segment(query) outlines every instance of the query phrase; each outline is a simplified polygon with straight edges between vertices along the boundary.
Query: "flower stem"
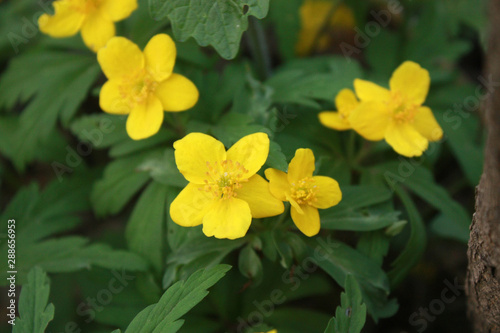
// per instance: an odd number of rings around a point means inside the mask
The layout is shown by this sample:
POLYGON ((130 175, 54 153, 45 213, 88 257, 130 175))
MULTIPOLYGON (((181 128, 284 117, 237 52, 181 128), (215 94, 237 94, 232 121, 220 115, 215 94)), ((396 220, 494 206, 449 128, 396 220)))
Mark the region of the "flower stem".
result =
POLYGON ((260 80, 264 80, 271 76, 272 71, 271 68, 271 60, 270 53, 267 42, 264 29, 261 23, 257 18, 250 16, 249 19, 249 27, 247 33, 248 41, 253 58, 254 58, 256 67, 260 80))

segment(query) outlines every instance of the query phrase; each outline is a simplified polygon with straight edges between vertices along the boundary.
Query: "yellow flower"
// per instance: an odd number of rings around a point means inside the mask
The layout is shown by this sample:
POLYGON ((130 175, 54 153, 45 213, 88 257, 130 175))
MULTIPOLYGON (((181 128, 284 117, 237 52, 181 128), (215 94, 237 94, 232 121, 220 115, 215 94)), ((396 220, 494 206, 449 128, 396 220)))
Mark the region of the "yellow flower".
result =
POLYGON ((173 73, 176 55, 176 48, 172 39, 167 34, 158 34, 151 39, 142 53, 137 45, 122 37, 114 37, 98 53, 98 60, 104 73, 109 80, 103 86, 100 93, 100 107, 106 112, 113 114, 129 114, 126 125, 127 132, 132 139, 139 140, 152 136, 158 132, 162 124, 164 116, 164 111, 175 112, 187 110, 196 104, 199 95, 197 89, 193 83, 182 75, 173 73))
MULTIPOLYGON (((272 330, 267 332, 268 333, 277 333, 279 332, 275 329, 272 330)), ((262 333, 266 333, 264 332, 259 332, 262 333)))
POLYGON ((200 133, 192 133, 174 143, 176 164, 179 170, 190 183, 186 186, 171 204, 170 209, 170 214, 173 221, 181 226, 190 227, 203 224, 203 231, 206 236, 220 238, 236 239, 244 236, 250 226, 252 217, 257 218, 262 218, 280 214, 285 210, 282 202, 273 197, 269 190, 268 182, 257 173, 267 159, 270 141, 266 133, 256 133, 244 137, 234 144, 227 152, 221 142, 208 135, 200 133))
POLYGON ((422 106, 429 90, 430 82, 429 72, 412 61, 406 61, 395 70, 389 82, 390 90, 377 85, 371 82, 358 79, 354 81, 355 92, 362 103, 351 114, 349 120, 352 128, 365 138, 374 141, 385 139, 390 146, 398 153, 408 157, 419 156, 427 149, 429 141, 439 141, 442 137, 443 133, 430 108, 422 106))
POLYGON ((336 2, 331 0, 306 0, 300 8, 300 16, 301 26, 296 47, 297 54, 302 55, 306 55, 310 53, 315 46, 316 51, 324 51, 328 49, 331 37, 321 29, 326 27, 330 31, 339 27, 350 28, 354 27, 355 23, 354 16, 350 8, 343 4, 336 4, 336 2), (338 6, 334 10, 333 14, 330 13, 334 6, 338 6))
POLYGON ((90 49, 96 52, 102 47, 106 45, 107 41, 115 35, 115 29, 114 22, 122 20, 128 17, 137 7, 137 0, 56 0, 53 4, 55 12, 53 16, 46 14, 41 15, 38 22, 41 31, 53 37, 58 38, 73 36, 80 31, 84 42, 90 49))
POLYGON ((319 119, 322 124, 327 127, 338 130, 347 130, 352 128, 349 122, 349 118, 350 114, 359 104, 359 102, 355 95, 353 91, 349 89, 343 89, 336 95, 335 102, 338 112, 329 111, 319 112, 319 119))
POLYGON ((342 194, 337 181, 329 177, 323 176, 312 176, 315 169, 315 159, 312 150, 308 149, 298 149, 295 154, 289 165, 287 173, 274 169, 270 168, 265 171, 265 174, 270 183, 270 191, 275 197, 283 201, 289 201, 291 205, 291 217, 298 229, 307 236, 311 237, 317 234, 320 229, 320 220, 318 209, 325 209, 333 206, 339 203, 342 197, 342 194))

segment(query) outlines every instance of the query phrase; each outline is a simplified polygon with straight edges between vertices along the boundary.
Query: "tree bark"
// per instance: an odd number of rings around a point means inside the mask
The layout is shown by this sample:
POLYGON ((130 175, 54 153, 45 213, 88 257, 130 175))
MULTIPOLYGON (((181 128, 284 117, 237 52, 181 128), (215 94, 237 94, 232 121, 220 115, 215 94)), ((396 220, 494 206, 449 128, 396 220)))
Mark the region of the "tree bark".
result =
POLYGON ((468 314, 473 323, 474 333, 500 333, 500 90, 495 88, 500 81, 500 0, 491 0, 489 9, 490 21, 490 34, 486 62, 486 79, 496 84, 489 86, 484 106, 485 111, 484 118, 488 133, 485 151, 484 169, 480 182, 476 190, 476 210, 472 221, 468 252, 469 261, 466 282, 466 293, 468 297, 468 314))

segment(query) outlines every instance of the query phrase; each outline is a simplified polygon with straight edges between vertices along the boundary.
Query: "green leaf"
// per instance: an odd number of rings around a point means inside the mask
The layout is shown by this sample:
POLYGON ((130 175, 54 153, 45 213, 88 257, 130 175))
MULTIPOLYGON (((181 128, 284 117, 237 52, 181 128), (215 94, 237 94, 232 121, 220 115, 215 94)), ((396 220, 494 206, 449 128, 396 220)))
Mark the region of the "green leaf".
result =
POLYGON ((456 223, 450 216, 441 213, 434 219, 432 221, 430 225, 431 230, 438 235, 445 238, 449 238, 454 239, 466 244, 469 240, 470 233, 467 229, 463 228, 457 228, 456 223))
POLYGON ((357 250, 376 261, 382 267, 383 259, 387 255, 389 248, 391 237, 387 235, 384 231, 380 230, 379 231, 375 231, 363 233, 360 237, 359 241, 357 245, 357 250))
POLYGON ((245 136, 251 134, 259 132, 268 132, 269 130, 260 125, 252 124, 253 120, 250 116, 245 114, 235 113, 230 112, 223 116, 217 123, 217 125, 212 126, 211 130, 216 138, 217 137, 227 147, 231 146, 240 139, 245 136))
POLYGON ((319 238, 316 243, 310 241, 307 253, 307 257, 311 258, 317 265, 331 276, 338 283, 343 286, 347 275, 352 275, 360 285, 363 294, 363 298, 368 310, 374 319, 389 317, 393 315, 397 309, 397 304, 393 301, 388 301, 387 297, 390 291, 388 278, 377 262, 365 255, 340 242, 328 238, 326 240, 319 238))
POLYGON ((263 270, 261 261, 259 257, 255 251, 250 244, 242 249, 239 255, 238 262, 238 266, 241 274, 251 280, 254 286, 258 285, 262 279, 263 275, 263 270))
POLYGON ((27 163, 34 159, 38 150, 48 139, 55 127, 58 117, 67 128, 71 119, 87 95, 88 91, 100 72, 94 56, 87 54, 46 51, 44 52, 31 52, 16 58, 11 62, 7 70, 0 80, 0 108, 12 109, 17 102, 28 103, 20 118, 20 125, 15 134, 16 139, 14 148, 15 154, 10 156, 18 170, 23 171, 27 163))
POLYGON ((316 100, 321 100, 333 103, 335 97, 340 90, 352 86, 354 79, 362 77, 361 69, 357 63, 338 57, 325 57, 325 58, 301 60, 293 61, 283 68, 267 81, 266 84, 274 89, 273 101, 277 103, 295 103, 314 108, 319 108, 320 106, 316 100))
POLYGON ((126 331, 128 333, 170 332, 174 333, 178 331, 184 322, 178 318, 183 316, 204 298, 209 294, 207 290, 221 279, 232 266, 226 265, 218 265, 211 268, 198 270, 185 281, 180 281, 168 288, 157 304, 151 305, 139 313, 132 321, 126 331))
POLYGON ((48 323, 54 318, 54 305, 51 303, 47 305, 50 291, 50 282, 45 272, 39 267, 34 267, 29 273, 27 277, 27 283, 22 288, 19 300, 19 313, 20 317, 15 321, 15 326, 13 326, 13 333, 23 333, 27 332, 34 333, 44 333, 48 323))
POLYGON ((372 231, 390 226, 397 222, 400 212, 395 212, 374 214, 368 213, 358 213, 353 215, 334 217, 322 216, 321 221, 321 227, 324 229, 357 231, 372 231))
POLYGON ((392 286, 396 286, 400 284, 409 272, 418 262, 425 251, 426 243, 426 234, 425 227, 422 221, 419 213, 414 203, 406 192, 397 186, 394 189, 402 201, 408 212, 411 230, 410 238, 403 252, 396 258, 392 264, 392 268, 388 275, 392 286))
POLYGON ((149 0, 150 11, 154 19, 158 20, 167 17, 171 23, 175 37, 181 41, 184 41, 191 37, 195 38, 199 45, 203 46, 212 45, 223 58, 230 59, 234 58, 238 51, 241 37, 243 33, 248 27, 248 16, 252 15, 260 19, 264 18, 267 14, 269 5, 269 0, 234 0, 230 1, 220 0, 149 0))
POLYGON ((366 321, 366 306, 363 302, 361 291, 359 286, 355 279, 351 275, 347 275, 345 283, 345 291, 341 295, 341 305, 337 307, 335 316, 330 321, 324 333, 360 333, 366 321))
POLYGON ((168 148, 162 153, 160 152, 154 156, 146 160, 141 164, 137 168, 138 171, 148 171, 153 179, 161 184, 184 188, 188 183, 179 171, 175 162, 174 150, 172 148, 168 148))
POLYGON ((273 141, 271 141, 270 144, 269 154, 267 159, 265 163, 268 166, 285 172, 286 171, 288 167, 288 163, 286 157, 283 153, 281 149, 280 145, 273 141))
POLYGON ((149 260, 159 273, 162 269, 164 261, 165 244, 165 213, 167 206, 167 194, 168 190, 167 186, 154 182, 152 182, 142 194, 136 205, 128 222, 125 233, 128 246, 131 250, 141 255, 149 260))
POLYGON ((361 185, 357 186, 344 186, 341 188, 342 194, 342 199, 339 204, 331 208, 322 211, 322 219, 328 220, 329 218, 334 219, 341 216, 349 216, 356 212, 357 209, 367 207, 390 200, 392 197, 392 192, 383 186, 371 185, 361 185))

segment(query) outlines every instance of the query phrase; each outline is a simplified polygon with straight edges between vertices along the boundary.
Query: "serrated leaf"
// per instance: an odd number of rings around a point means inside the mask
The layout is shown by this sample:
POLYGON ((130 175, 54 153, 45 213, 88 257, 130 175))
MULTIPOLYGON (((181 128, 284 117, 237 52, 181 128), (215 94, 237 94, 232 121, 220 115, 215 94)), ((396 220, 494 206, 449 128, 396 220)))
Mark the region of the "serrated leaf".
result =
POLYGON ((183 316, 204 298, 209 294, 207 290, 221 279, 232 266, 226 265, 218 265, 211 268, 198 270, 185 281, 180 281, 168 288, 157 304, 151 305, 139 313, 132 321, 126 331, 126 333, 152 333, 169 332, 174 333, 178 331, 184 322, 178 319, 183 316))
POLYGON ((47 305, 50 291, 50 282, 45 272, 39 267, 34 267, 29 273, 27 277, 27 282, 22 288, 19 300, 19 318, 17 318, 13 327, 13 333, 23 333, 27 332, 34 333, 44 333, 47 326, 54 316, 54 305, 51 303, 47 305))
POLYGON ((361 291, 358 284, 352 275, 347 275, 345 283, 345 291, 341 295, 341 305, 337 307, 335 316, 330 322, 324 333, 359 333, 365 324, 366 318, 366 306, 363 302, 361 291))
POLYGON ((260 19, 264 18, 267 14, 269 5, 269 0, 233 0, 229 1, 223 0, 149 0, 150 11, 154 19, 160 19, 167 17, 171 22, 174 34, 179 41, 184 41, 191 37, 195 38, 199 45, 203 46, 212 45, 223 58, 230 59, 234 58, 238 51, 241 37, 243 33, 248 27, 248 16, 252 15, 260 19))
POLYGON ((166 185, 174 186, 175 187, 184 188, 188 183, 179 171, 176 164, 175 159, 174 151, 172 148, 168 148, 163 152, 159 153, 152 157, 146 160, 136 168, 140 171, 146 171, 150 173, 151 178, 160 183, 166 185))

